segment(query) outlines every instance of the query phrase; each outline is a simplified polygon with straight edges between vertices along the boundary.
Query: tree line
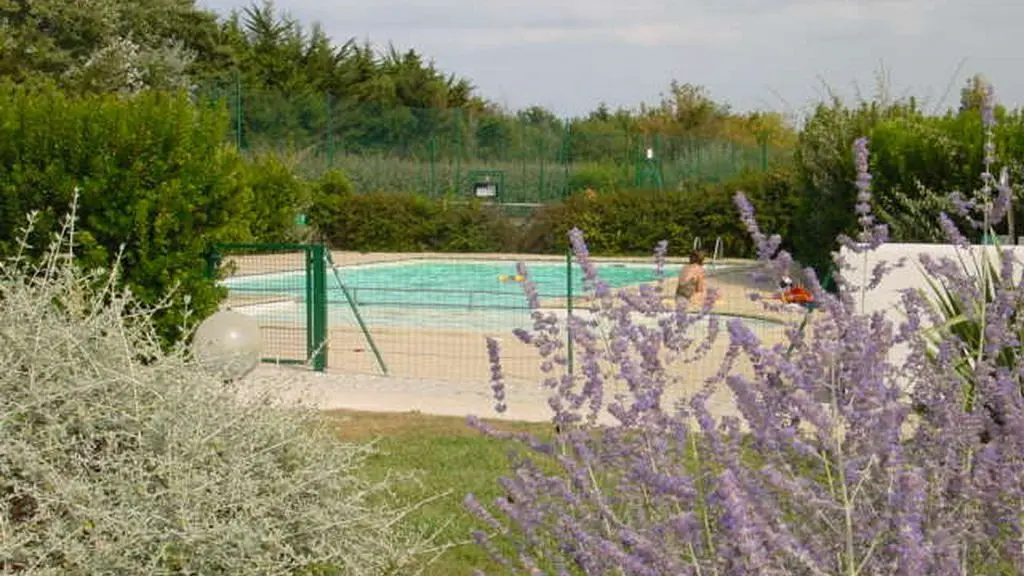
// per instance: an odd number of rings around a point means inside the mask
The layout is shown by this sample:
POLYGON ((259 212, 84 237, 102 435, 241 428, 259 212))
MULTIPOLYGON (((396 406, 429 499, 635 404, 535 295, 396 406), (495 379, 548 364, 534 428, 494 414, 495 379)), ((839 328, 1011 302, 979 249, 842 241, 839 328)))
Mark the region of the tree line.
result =
POLYGON ((0 3, 0 30, 7 40, 0 43, 0 77, 16 81, 53 83, 69 93, 135 93, 148 89, 186 89, 200 101, 222 101, 233 111, 232 136, 243 149, 261 149, 284 146, 333 153, 380 153, 417 158, 469 156, 485 160, 580 161, 632 162, 645 148, 656 148, 668 159, 692 154, 706 142, 782 148, 791 144, 796 134, 779 113, 735 114, 697 85, 673 82, 659 103, 614 111, 603 104, 582 118, 561 118, 538 105, 510 111, 481 96, 469 79, 445 72, 417 50, 400 51, 389 45, 382 48, 352 39, 335 41, 316 23, 307 26, 266 1, 220 16, 189 0, 97 0, 88 4, 38 0, 31 2, 0 3))

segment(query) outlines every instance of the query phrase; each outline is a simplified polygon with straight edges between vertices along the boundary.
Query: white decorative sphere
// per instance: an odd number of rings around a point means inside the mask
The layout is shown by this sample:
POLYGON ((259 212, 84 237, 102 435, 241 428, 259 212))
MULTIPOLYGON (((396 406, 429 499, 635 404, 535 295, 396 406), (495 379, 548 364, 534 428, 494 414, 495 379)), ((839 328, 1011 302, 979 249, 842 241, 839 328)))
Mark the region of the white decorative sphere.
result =
POLYGON ((262 349, 259 325, 254 317, 230 310, 221 310, 209 317, 200 324, 195 333, 192 344, 193 355, 202 368, 210 373, 227 380, 236 380, 243 377, 254 369, 261 360, 262 349))

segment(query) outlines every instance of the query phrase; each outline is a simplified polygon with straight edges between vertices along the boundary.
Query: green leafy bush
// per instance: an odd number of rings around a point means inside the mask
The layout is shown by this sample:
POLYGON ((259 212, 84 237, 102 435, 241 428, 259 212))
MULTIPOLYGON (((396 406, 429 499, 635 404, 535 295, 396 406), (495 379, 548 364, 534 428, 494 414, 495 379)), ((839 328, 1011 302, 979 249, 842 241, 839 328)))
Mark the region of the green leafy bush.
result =
POLYGON ((64 242, 45 255, 37 267, 13 261, 0 268, 0 437, 0 526, 0 571, 7 573, 80 575, 109 574, 340 574, 369 575, 414 573, 412 563, 426 543, 400 523, 404 511, 386 506, 385 485, 366 484, 358 474, 369 447, 340 443, 312 411, 280 409, 252 392, 224 384, 200 370, 179 346, 166 353, 158 346, 151 315, 140 312, 132 298, 111 287, 98 293, 91 290, 97 278, 84 275, 66 256, 69 244, 64 242))
POLYGON ((580 192, 590 189, 600 192, 611 192, 626 187, 626 174, 622 168, 614 165, 602 164, 594 164, 575 168, 568 179, 568 188, 570 193, 580 192))
POLYGON ((122 281, 142 303, 155 304, 177 288, 169 303, 153 319, 164 341, 180 338, 185 295, 198 316, 212 312, 223 294, 213 283, 204 278, 205 256, 214 242, 248 240, 253 213, 264 214, 272 211, 258 207, 246 182, 245 165, 238 155, 223 146, 228 119, 222 110, 194 106, 186 96, 149 92, 129 98, 113 95, 71 98, 55 90, 4 85, 0 87, 0 257, 17 249, 17 234, 27 213, 38 210, 38 222, 31 239, 36 257, 54 232, 61 212, 79 189, 78 260, 86 268, 109 267, 121 249, 122 281))
POLYGON ((322 233, 331 226, 331 219, 337 214, 344 210, 346 205, 354 195, 354 186, 344 171, 333 169, 325 172, 315 181, 311 183, 311 192, 310 205, 308 213, 309 222, 317 226, 322 233))
POLYGON ((442 198, 431 198, 416 194, 383 192, 354 195, 351 184, 340 172, 328 172, 317 183, 314 203, 310 211, 310 219, 329 244, 338 249, 366 251, 386 251, 495 252, 505 249, 512 227, 497 208, 478 201, 457 202, 442 198))
MULTIPOLYGON (((832 253, 839 248, 834 240, 838 235, 854 233, 858 226, 853 207, 856 202, 853 159, 848 149, 856 136, 865 135, 872 143, 871 171, 875 189, 882 191, 877 197, 877 212, 882 222, 889 226, 891 240, 899 242, 945 242, 944 233, 938 226, 939 213, 951 211, 946 191, 957 190, 965 192, 977 188, 985 154, 981 112, 975 103, 961 101, 961 109, 940 115, 927 114, 911 99, 889 103, 867 102, 850 108, 837 101, 819 106, 801 131, 795 157, 800 202, 798 218, 803 224, 791 237, 794 254, 802 263, 813 267, 821 274, 832 265, 832 253)), ((1024 157, 1024 114, 998 107, 992 111, 999 124, 994 127, 993 141, 1012 176, 1019 180, 1022 170, 1020 158, 1024 157)), ((967 227, 967 235, 974 241, 980 240, 980 231, 967 227)), ((1014 219, 1019 222, 1024 215, 1024 210, 1014 206, 1014 219)))
POLYGON ((719 184, 694 184, 679 191, 637 190, 623 190, 595 195, 579 193, 573 195, 564 202, 543 206, 536 211, 529 225, 520 233, 517 247, 519 251, 534 253, 563 253, 568 247, 566 238, 569 230, 579 227, 587 236, 589 245, 595 254, 636 255, 648 253, 651 247, 663 239, 668 241, 670 253, 683 256, 692 248, 695 237, 700 237, 705 248, 710 251, 716 238, 722 238, 724 253, 730 256, 746 256, 751 254, 751 245, 747 235, 732 215, 732 195, 739 190, 746 192, 760 213, 779 230, 786 231, 793 225, 798 202, 792 170, 780 167, 764 173, 750 172, 719 184))
POLYGON ((251 234, 261 242, 282 243, 296 241, 299 234, 296 228, 296 217, 304 212, 310 204, 310 192, 308 182, 300 178, 277 155, 265 154, 257 157, 246 166, 246 181, 253 194, 251 234))
POLYGON ((669 240, 671 253, 682 256, 691 249, 695 237, 700 236, 707 250, 721 236, 725 255, 748 256, 752 247, 745 231, 731 214, 733 193, 744 190, 765 220, 777 230, 788 231, 794 226, 798 202, 793 171, 783 166, 764 172, 749 172, 720 184, 694 184, 681 191, 635 190, 619 189, 595 194, 579 192, 560 202, 543 205, 531 214, 524 225, 516 224, 496 206, 473 201, 428 198, 418 194, 382 193, 357 194, 345 174, 336 170, 325 173, 315 185, 310 218, 325 240, 337 249, 363 251, 402 251, 563 253, 568 247, 565 240, 568 230, 577 227, 587 233, 595 253, 610 255, 644 254, 662 238, 669 240))
POLYGON ((548 206, 539 209, 524 236, 522 250, 529 252, 563 252, 568 249, 567 232, 575 227, 587 233, 594 254, 641 254, 649 251, 649 246, 656 244, 660 238, 667 240, 671 251, 677 254, 690 249, 695 235, 705 235, 701 227, 702 208, 715 199, 703 197, 699 191, 624 190, 620 192, 593 196, 578 193, 570 197, 564 204, 548 206))

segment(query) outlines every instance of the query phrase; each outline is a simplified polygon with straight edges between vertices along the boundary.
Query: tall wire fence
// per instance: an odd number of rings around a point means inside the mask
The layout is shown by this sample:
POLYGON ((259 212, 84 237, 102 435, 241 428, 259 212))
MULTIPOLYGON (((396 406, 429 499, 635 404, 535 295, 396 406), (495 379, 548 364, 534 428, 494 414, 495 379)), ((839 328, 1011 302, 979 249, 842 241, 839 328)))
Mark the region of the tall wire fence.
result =
POLYGON ((750 169, 764 169, 773 159, 786 153, 763 144, 750 146, 728 141, 667 134, 633 132, 626 128, 581 128, 573 123, 538 114, 520 114, 515 117, 479 114, 459 109, 415 109, 354 102, 327 94, 296 94, 231 87, 198 90, 197 99, 226 105, 231 117, 231 140, 242 151, 286 151, 299 157, 299 169, 311 177, 331 168, 344 169, 358 192, 397 191, 436 196, 472 194, 483 183, 493 184, 494 200, 506 203, 541 203, 559 199, 575 189, 609 187, 676 188, 686 181, 718 181, 750 169))

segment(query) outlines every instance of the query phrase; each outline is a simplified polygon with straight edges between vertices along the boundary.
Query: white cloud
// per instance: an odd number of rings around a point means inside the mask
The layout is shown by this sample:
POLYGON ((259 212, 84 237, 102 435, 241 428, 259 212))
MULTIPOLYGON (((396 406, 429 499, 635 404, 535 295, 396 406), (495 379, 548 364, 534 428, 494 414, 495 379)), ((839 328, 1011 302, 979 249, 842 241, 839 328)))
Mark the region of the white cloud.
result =
POLYGON ((551 45, 607 43, 619 43, 650 47, 657 46, 673 47, 692 46, 711 46, 738 41, 741 37, 738 28, 720 22, 704 22, 695 24, 635 24, 601 27, 568 27, 524 26, 495 28, 439 29, 418 30, 411 35, 420 38, 422 42, 445 43, 468 49, 492 48, 508 45, 536 44, 551 45))
POLYGON ((629 43, 645 46, 679 46, 712 45, 738 41, 742 38, 739 29, 726 23, 712 21, 682 24, 643 24, 617 28, 614 31, 614 37, 629 43))

